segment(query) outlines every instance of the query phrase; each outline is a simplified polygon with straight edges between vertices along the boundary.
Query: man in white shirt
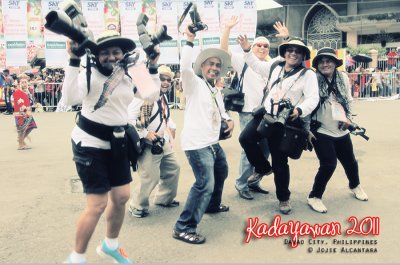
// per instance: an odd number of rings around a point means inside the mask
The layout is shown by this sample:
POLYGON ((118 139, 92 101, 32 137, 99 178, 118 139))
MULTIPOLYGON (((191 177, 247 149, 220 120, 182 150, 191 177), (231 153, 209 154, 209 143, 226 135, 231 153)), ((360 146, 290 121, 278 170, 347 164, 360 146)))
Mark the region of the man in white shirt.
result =
MULTIPOLYGON (((279 55, 285 59, 285 60, 277 65, 270 73, 273 62, 263 62, 257 59, 255 55, 250 51, 251 47, 246 36, 239 36, 238 40, 242 48, 245 52, 245 60, 249 67, 262 76, 266 77, 270 76, 268 83, 268 94, 263 102, 264 106, 265 112, 275 117, 280 113, 279 103, 290 101, 294 108, 289 117, 285 123, 289 120, 299 124, 303 123, 299 118, 306 118, 315 109, 319 101, 318 86, 317 78, 315 72, 311 70, 304 69, 302 61, 310 59, 310 51, 302 40, 294 38, 279 46, 279 55)), ((272 166, 274 174, 274 180, 276 188, 276 195, 279 201, 279 209, 281 213, 288 214, 291 212, 289 183, 290 181, 290 174, 288 162, 288 155, 284 153, 280 150, 280 145, 283 136, 283 132, 275 132, 268 128, 272 132, 268 135, 262 135, 257 130, 260 121, 254 118, 242 132, 239 138, 242 147, 245 151, 250 163, 255 167, 255 173, 252 177, 257 180, 267 174, 268 166, 262 156, 262 152, 257 143, 262 138, 267 137, 272 159, 272 166)))
MULTIPOLYGON (((67 41, 67 51, 70 56, 69 66, 66 68, 63 86, 63 100, 65 104, 70 105, 82 104, 82 109, 71 135, 74 161, 86 195, 86 207, 78 220, 75 241, 74 249, 67 259, 66 263, 86 263, 85 253, 90 239, 102 214, 106 211, 107 232, 105 238, 96 250, 99 255, 108 257, 119 263, 132 263, 120 246, 118 238, 125 214, 125 205, 130 195, 131 169, 126 148, 127 144, 125 129, 128 123, 128 106, 132 101, 135 94, 135 85, 132 81, 131 76, 126 75, 124 69, 122 75, 116 76, 113 70, 119 68, 117 63, 123 59, 125 54, 133 50, 136 45, 132 40, 121 37, 117 31, 106 31, 97 41, 97 49, 93 52, 95 56, 94 64, 91 68, 91 74, 88 81, 86 71, 80 72, 80 58, 73 53, 76 43, 71 40, 67 41)), ((158 88, 160 84, 156 65, 158 57, 149 62, 149 71, 152 76, 151 83, 158 88)), ((155 96, 150 94, 148 100, 155 96)))
POLYGON ((174 227, 173 238, 192 244, 201 244, 205 242, 205 237, 196 232, 197 227, 204 213, 217 213, 229 211, 229 207, 221 203, 224 182, 228 175, 228 166, 225 154, 219 143, 221 124, 222 119, 227 120, 228 127, 225 131, 230 137, 234 126, 232 119, 226 113, 220 91, 214 86, 216 79, 226 74, 230 65, 230 59, 229 54, 221 49, 211 48, 203 50, 198 56, 193 67, 191 61, 195 34, 190 32, 187 28, 185 33, 187 37, 187 44, 183 47, 180 65, 181 76, 183 91, 186 98, 186 105, 184 119, 184 125, 181 136, 181 146, 185 153, 192 168, 196 180, 190 191, 184 208, 174 227))
POLYGON ((155 102, 148 102, 135 98, 129 106, 129 122, 137 128, 140 137, 145 143, 145 147, 142 154, 138 160, 138 168, 139 178, 133 182, 133 190, 132 199, 129 207, 129 211, 131 215, 137 218, 142 218, 148 216, 149 212, 149 197, 154 188, 158 185, 154 200, 154 204, 166 207, 174 207, 179 206, 179 202, 175 200, 177 190, 180 168, 172 144, 175 137, 176 126, 170 115, 170 109, 168 105, 167 94, 171 86, 172 79, 175 75, 168 66, 163 65, 158 68, 161 83, 160 92, 160 98, 155 102))

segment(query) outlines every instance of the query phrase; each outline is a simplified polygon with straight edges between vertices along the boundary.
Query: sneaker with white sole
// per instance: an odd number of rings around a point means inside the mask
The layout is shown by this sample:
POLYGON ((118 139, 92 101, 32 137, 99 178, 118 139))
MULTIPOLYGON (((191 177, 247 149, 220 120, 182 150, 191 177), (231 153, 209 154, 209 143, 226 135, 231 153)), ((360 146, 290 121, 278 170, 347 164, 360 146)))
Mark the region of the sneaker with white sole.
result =
POLYGON ((367 195, 362 188, 361 185, 359 185, 355 188, 350 190, 352 191, 352 192, 358 200, 364 201, 368 201, 368 197, 367 195))
POLYGON ((78 261, 80 262, 73 261, 71 254, 66 258, 68 259, 63 262, 65 264, 82 264, 87 263, 86 260, 78 261))
POLYGON ((280 201, 279 204, 279 209, 281 213, 285 214, 289 214, 291 211, 292 210, 291 205, 289 200, 285 201, 280 201))
POLYGON ((313 198, 307 198, 308 204, 313 210, 318 212, 321 213, 326 213, 327 211, 327 209, 320 198, 315 198, 315 197, 313 198))
POLYGON ((105 242, 103 240, 102 242, 96 249, 97 254, 103 257, 113 258, 111 259, 113 259, 115 263, 128 264, 132 264, 132 262, 122 248, 119 246, 114 250, 109 249, 105 242))
POLYGON ((139 218, 143 218, 148 216, 149 214, 148 210, 144 209, 139 209, 129 206, 129 211, 130 215, 132 215, 134 217, 139 218))

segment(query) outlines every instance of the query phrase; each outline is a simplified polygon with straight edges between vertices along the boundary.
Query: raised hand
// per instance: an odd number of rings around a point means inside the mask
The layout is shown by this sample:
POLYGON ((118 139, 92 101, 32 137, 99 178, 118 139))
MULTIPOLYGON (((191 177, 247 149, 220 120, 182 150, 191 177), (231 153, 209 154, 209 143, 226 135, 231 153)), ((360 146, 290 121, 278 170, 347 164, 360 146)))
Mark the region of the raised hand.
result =
POLYGON ((237 37, 237 41, 243 50, 249 50, 251 47, 251 45, 248 40, 247 35, 240 35, 237 37))
POLYGON ((226 28, 231 29, 239 23, 239 17, 237 16, 233 16, 235 15, 231 16, 230 20, 226 22, 225 27, 226 28))
POLYGON ((285 25, 286 24, 279 22, 281 21, 277 21, 273 26, 278 32, 279 33, 274 36, 278 37, 285 38, 289 37, 289 31, 285 25))
POLYGON ((187 37, 187 41, 193 42, 196 36, 196 34, 191 32, 190 31, 188 27, 187 27, 185 31, 185 33, 187 37))

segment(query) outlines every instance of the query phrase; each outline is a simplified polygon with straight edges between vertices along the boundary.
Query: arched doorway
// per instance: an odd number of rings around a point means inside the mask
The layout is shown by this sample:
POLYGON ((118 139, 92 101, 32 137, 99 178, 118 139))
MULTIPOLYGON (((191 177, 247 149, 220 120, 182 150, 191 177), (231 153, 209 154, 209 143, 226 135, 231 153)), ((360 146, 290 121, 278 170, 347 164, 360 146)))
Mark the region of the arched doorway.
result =
POLYGON ((324 7, 317 11, 311 19, 308 26, 307 35, 307 39, 308 45, 310 45, 315 49, 319 49, 323 47, 330 47, 336 49, 342 48, 342 33, 335 28, 337 18, 335 16, 331 11, 324 7))

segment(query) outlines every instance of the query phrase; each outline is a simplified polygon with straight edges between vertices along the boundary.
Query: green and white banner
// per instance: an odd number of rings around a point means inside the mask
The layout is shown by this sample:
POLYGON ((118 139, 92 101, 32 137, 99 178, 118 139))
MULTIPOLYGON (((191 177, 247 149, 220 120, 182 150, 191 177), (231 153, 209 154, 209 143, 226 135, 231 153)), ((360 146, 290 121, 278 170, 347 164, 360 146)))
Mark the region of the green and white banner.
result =
POLYGON ((4 19, 4 34, 6 53, 6 66, 25 66, 27 63, 27 19, 20 19, 27 17, 27 0, 13 0, 15 1, 7 0, 3 0, 2 3, 4 19))
MULTIPOLYGON (((68 55, 66 51, 66 37, 62 36, 63 35, 56 34, 46 29, 45 28, 44 35, 45 51, 46 65, 47 67, 51 66, 56 67, 63 67, 67 65, 68 61, 68 55)), ((59 5, 63 0, 42 0, 42 11, 44 17, 51 11, 59 10, 59 5)))
POLYGON ((104 8, 104 1, 102 0, 82 0, 82 11, 85 17, 88 24, 88 28, 92 31, 95 40, 103 33, 105 29, 104 8))
POLYGON ((160 46, 161 55, 159 59, 159 64, 175 64, 179 63, 178 35, 177 22, 178 17, 177 8, 177 2, 172 0, 163 0, 161 1, 157 1, 156 7, 157 9, 157 32, 161 34, 160 30, 163 30, 163 25, 165 25, 167 30, 166 33, 174 39, 162 42, 160 46))

